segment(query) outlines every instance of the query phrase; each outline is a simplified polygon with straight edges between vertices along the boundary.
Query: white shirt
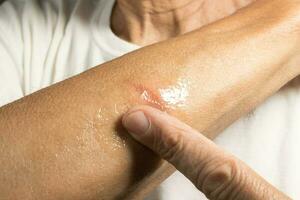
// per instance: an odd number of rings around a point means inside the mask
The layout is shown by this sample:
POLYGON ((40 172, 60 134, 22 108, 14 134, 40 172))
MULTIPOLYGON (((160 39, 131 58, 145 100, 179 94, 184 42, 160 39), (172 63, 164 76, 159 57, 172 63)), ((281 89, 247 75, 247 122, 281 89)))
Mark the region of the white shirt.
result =
MULTIPOLYGON (((92 67, 139 48, 135 45, 127 42, 119 38, 111 31, 110 24, 111 11, 115 0, 12 0, 4 2, 0 7, 0 105, 4 105, 15 100, 47 86, 82 72, 92 67)), ((300 85, 295 83, 293 87, 285 88, 270 98, 250 115, 241 119, 225 130, 223 134, 216 139, 217 143, 244 161, 271 183, 295 199, 300 198, 300 175, 298 171, 300 167, 300 128, 300 85)), ((180 173, 176 172, 146 199, 150 200, 205 199, 201 193, 180 173)))

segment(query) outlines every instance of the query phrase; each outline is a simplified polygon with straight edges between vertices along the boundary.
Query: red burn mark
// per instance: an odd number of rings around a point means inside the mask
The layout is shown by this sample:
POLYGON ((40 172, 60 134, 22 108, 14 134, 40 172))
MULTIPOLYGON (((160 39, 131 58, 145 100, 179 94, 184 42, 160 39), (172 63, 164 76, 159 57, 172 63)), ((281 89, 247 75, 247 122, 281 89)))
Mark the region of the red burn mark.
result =
POLYGON ((140 85, 134 85, 135 89, 137 90, 140 95, 140 99, 145 102, 146 102, 147 105, 154 107, 163 111, 167 109, 166 108, 165 104, 159 95, 158 95, 149 88, 144 87, 146 86, 140 85))

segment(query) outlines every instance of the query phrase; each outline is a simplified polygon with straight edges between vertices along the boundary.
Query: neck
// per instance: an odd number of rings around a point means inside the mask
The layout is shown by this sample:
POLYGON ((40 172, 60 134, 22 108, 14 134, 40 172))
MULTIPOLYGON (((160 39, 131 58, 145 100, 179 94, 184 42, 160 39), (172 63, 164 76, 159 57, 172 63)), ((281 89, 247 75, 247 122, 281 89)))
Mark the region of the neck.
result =
POLYGON ((117 0, 114 9, 112 13, 111 24, 113 31, 120 37, 128 41, 142 46, 154 43, 189 32, 231 14, 238 9, 246 5, 253 0, 168 0, 117 0))

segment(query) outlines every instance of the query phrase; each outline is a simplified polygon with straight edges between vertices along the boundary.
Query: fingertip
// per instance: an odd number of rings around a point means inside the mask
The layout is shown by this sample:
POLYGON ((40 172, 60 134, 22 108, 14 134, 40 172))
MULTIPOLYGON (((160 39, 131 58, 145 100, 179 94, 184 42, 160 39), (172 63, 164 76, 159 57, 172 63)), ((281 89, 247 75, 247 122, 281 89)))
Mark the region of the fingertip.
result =
POLYGON ((162 111, 158 109, 151 106, 145 105, 138 105, 136 106, 135 106, 131 108, 123 115, 122 120, 124 123, 124 119, 129 115, 134 112, 138 111, 142 111, 143 112, 147 115, 151 115, 151 113, 156 112, 162 113, 162 111))
POLYGON ((137 108, 133 108, 133 110, 131 110, 126 114, 123 116, 122 121, 123 125, 131 135, 136 136, 140 136, 146 133, 150 126, 150 121, 143 111, 143 110, 137 108))

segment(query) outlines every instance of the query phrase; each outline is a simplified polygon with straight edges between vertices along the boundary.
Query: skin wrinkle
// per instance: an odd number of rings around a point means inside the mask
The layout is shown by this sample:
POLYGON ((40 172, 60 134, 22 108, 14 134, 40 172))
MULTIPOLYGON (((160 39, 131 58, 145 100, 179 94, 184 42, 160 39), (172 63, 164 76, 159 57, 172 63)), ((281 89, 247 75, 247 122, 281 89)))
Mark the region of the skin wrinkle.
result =
POLYGON ((168 1, 159 1, 143 0, 139 1, 135 0, 118 0, 114 8, 111 22, 113 31, 120 37, 130 42, 144 46, 189 32, 230 15, 239 9, 253 2, 255 0, 221 0, 223 1, 215 0, 200 0, 168 1))
MULTIPOLYGON (((237 181, 235 180, 240 180, 236 177, 238 176, 238 172, 236 170, 238 165, 235 163, 231 163, 230 159, 229 161, 225 161, 224 163, 217 164, 213 164, 215 167, 215 169, 210 171, 212 171, 212 175, 214 173, 221 173, 221 176, 225 176, 224 177, 221 183, 221 187, 215 188, 211 188, 210 187, 211 191, 207 193, 211 199, 225 199, 230 198, 225 196, 224 195, 232 194, 232 191, 229 192, 225 190, 235 190, 239 187, 235 187, 240 184, 233 184, 237 181), (215 172, 215 170, 217 170, 221 167, 225 167, 229 168, 230 172, 229 173, 225 171, 221 171, 225 169, 222 169, 219 171, 221 172, 215 172), (231 185, 234 185, 232 188, 231 185), (222 195, 222 193, 223 194, 223 198, 222 195)), ((207 180, 210 178, 211 174, 208 174, 203 180, 207 180)), ((204 181, 202 185, 202 188, 205 188, 205 181, 204 181)))
MULTIPOLYGON (((154 1, 151 1, 150 6, 148 6, 144 6, 143 9, 144 11, 149 13, 151 15, 164 14, 172 12, 172 15, 176 16, 176 11, 180 10, 189 6, 195 2, 194 0, 189 0, 191 1, 186 2, 181 5, 177 5, 176 7, 166 8, 162 8, 166 6, 159 6, 153 5, 155 4, 154 1), (147 7, 149 8, 150 7, 150 9, 147 9, 147 7), (151 8, 155 8, 156 9, 151 9, 151 8), (160 9, 158 8, 160 7, 160 9)), ((203 4, 203 2, 202 1, 199 5, 200 8, 203 4)), ((159 1, 158 3, 160 3, 159 1)))

